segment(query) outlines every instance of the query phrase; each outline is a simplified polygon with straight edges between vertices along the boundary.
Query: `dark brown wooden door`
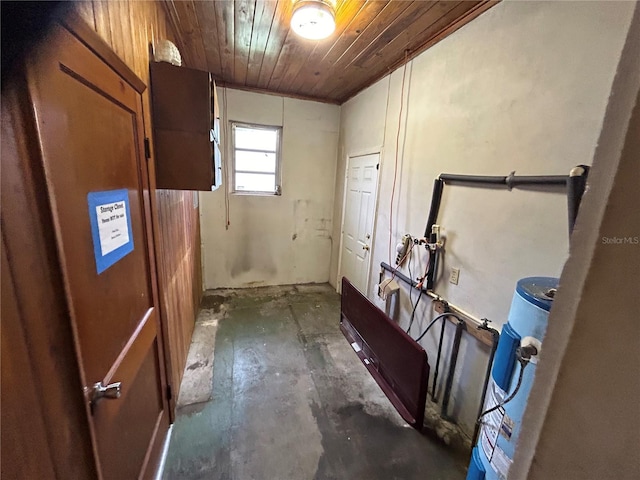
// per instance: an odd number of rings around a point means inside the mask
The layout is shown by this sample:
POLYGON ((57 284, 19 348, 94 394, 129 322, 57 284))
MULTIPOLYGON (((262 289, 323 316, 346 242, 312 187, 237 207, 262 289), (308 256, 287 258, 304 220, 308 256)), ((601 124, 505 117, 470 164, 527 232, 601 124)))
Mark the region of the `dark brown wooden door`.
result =
POLYGON ((61 26, 55 26, 43 49, 29 63, 28 81, 34 107, 58 249, 81 374, 87 401, 87 409, 98 470, 104 479, 130 479, 153 476, 168 426, 168 411, 165 390, 165 376, 160 334, 150 206, 150 182, 144 154, 141 94, 76 37, 61 26), (87 201, 89 193, 125 190, 130 223, 123 232, 133 243, 134 249, 99 274, 90 219, 92 209, 87 201), (92 387, 97 383, 121 382, 121 396, 117 399, 103 398, 91 404, 92 387))

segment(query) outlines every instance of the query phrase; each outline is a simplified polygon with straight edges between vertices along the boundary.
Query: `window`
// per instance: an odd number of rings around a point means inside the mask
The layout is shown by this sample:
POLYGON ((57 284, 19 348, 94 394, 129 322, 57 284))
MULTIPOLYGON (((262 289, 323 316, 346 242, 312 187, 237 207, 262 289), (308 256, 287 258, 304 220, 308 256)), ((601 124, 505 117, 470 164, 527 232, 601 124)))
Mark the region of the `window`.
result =
POLYGON ((233 192, 248 194, 280 194, 280 143, 281 127, 273 127, 232 122, 233 173, 232 186, 233 192))

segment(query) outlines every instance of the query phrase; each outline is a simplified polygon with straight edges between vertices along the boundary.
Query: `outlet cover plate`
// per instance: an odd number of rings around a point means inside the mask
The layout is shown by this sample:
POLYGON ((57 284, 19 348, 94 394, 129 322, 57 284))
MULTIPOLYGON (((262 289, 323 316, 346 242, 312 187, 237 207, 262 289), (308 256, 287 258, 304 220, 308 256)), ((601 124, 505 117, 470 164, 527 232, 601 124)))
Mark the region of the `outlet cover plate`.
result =
POLYGON ((458 285, 460 270, 461 269, 457 268, 452 267, 450 272, 450 276, 449 281, 451 284, 458 285))

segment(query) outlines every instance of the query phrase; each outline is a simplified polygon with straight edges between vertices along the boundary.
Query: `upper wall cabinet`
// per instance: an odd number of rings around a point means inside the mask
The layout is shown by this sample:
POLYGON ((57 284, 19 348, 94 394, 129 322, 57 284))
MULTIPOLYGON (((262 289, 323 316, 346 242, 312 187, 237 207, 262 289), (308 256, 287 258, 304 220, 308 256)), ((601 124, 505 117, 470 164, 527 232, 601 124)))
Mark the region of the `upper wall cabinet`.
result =
POLYGON ((152 62, 150 66, 150 75, 154 140, 155 145, 156 187, 160 189, 191 190, 209 191, 218 188, 222 182, 219 113, 215 85, 209 72, 175 66, 162 62, 152 62))

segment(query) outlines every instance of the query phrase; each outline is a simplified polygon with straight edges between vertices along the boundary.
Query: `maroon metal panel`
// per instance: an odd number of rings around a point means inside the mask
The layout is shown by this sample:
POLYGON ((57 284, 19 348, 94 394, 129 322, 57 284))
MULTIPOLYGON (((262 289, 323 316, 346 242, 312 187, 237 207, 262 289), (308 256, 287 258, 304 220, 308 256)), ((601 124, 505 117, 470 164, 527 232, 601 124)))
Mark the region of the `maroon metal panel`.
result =
POLYGON ((343 276, 342 285, 340 328, 365 366, 403 418, 416 429, 420 430, 423 425, 429 370, 428 359, 425 350, 406 333, 381 310, 372 303, 343 276))

